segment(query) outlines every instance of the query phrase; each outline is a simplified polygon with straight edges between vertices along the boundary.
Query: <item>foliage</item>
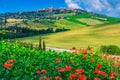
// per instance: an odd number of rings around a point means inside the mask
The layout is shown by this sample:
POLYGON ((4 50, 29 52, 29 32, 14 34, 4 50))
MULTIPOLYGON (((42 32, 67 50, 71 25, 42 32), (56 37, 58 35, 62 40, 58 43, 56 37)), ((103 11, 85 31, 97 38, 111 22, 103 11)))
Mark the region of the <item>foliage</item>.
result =
POLYGON ((39 38, 39 42, 38 49, 41 50, 42 50, 42 42, 41 35, 39 38))
POLYGON ((4 39, 9 39, 18 38, 30 36, 41 34, 45 34, 59 32, 66 31, 70 30, 68 29, 64 29, 66 28, 61 29, 60 28, 58 32, 58 29, 57 27, 55 30, 53 28, 49 28, 45 29, 37 30, 32 29, 23 27, 11 26, 7 27, 9 28, 0 28, 1 31, 3 31, 3 30, 7 32, 3 34, 4 33, 0 33, 0 37, 4 39))
POLYGON ((83 12, 84 14, 84 11, 80 9, 76 11, 76 9, 68 10, 67 8, 65 9, 66 8, 56 9, 52 8, 54 9, 48 8, 44 8, 46 9, 43 9, 35 11, 21 12, 12 13, 8 12, 10 13, 0 14, 0 18, 4 18, 5 15, 7 18, 24 19, 29 19, 27 20, 37 19, 47 19, 52 20, 65 19, 67 14, 67 16, 69 16, 71 14, 75 13, 79 13, 83 12), (66 14, 66 15, 59 16, 59 14, 66 14), (58 16, 55 16, 56 15, 58 16))
POLYGON ((46 45, 44 40, 43 43, 43 50, 46 50, 46 45))
POLYGON ((66 52, 62 52, 60 53, 52 51, 43 51, 32 49, 32 50, 28 48, 18 46, 20 45, 16 43, 12 44, 9 44, 9 42, 2 41, 1 43, 0 41, 0 79, 3 80, 38 80, 38 79, 42 80, 41 78, 43 78, 43 80, 57 80, 56 78, 60 78, 60 80, 72 80, 78 78, 87 78, 87 80, 92 80, 95 78, 99 78, 102 80, 111 80, 111 78, 115 78, 113 79, 118 80, 120 79, 119 73, 120 75, 120 67, 117 65, 119 65, 116 61, 117 66, 113 66, 114 62, 114 61, 109 60, 109 56, 105 54, 105 58, 101 57, 101 54, 99 54, 95 52, 91 54, 83 54, 88 50, 81 50, 80 54, 73 54, 66 52), (80 77, 78 76, 79 74, 80 76, 80 77), (76 75, 77 77, 75 77, 76 75))
POLYGON ((114 45, 110 45, 106 46, 107 45, 102 45, 100 49, 100 50, 102 53, 106 53, 116 55, 120 55, 120 48, 118 46, 114 45))
POLYGON ((43 41, 40 35, 39 39, 39 43, 38 48, 40 50, 46 50, 46 45, 44 39, 43 41))

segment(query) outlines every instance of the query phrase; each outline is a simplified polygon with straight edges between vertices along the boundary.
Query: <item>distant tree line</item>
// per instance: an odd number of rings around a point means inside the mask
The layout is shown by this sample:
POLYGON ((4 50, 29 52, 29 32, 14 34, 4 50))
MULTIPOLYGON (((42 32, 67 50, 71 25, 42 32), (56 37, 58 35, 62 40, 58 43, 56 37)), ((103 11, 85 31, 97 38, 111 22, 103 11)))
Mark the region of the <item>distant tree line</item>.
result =
POLYGON ((24 37, 37 35, 44 34, 53 33, 57 32, 61 32, 71 30, 69 29, 61 28, 63 29, 58 28, 54 29, 55 28, 50 28, 38 30, 34 30, 29 28, 22 27, 10 26, 6 28, 0 28, 0 39, 3 39, 1 38, 6 39, 20 38, 24 37), (3 32, 2 33, 2 31, 3 31, 3 32))
POLYGON ((4 18, 6 16, 8 18, 22 19, 32 19, 30 20, 35 19, 39 19, 37 18, 42 19, 55 19, 53 20, 58 19, 60 19, 67 18, 62 16, 63 17, 56 17, 52 15, 56 14, 60 14, 73 13, 79 14, 86 13, 84 10, 78 9, 72 9, 70 10, 66 8, 67 9, 61 9, 63 8, 59 9, 56 9, 52 8, 54 9, 48 8, 44 9, 38 10, 26 12, 21 12, 11 13, 9 12, 4 14, 0 14, 0 18, 4 18))

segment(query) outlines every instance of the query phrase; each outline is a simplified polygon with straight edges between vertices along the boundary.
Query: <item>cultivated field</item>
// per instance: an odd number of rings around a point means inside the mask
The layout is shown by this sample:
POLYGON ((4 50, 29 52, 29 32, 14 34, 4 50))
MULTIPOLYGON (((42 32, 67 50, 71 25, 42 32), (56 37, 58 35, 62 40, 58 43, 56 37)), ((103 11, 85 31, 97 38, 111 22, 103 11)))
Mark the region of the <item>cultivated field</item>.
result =
POLYGON ((8 21, 6 22, 10 23, 17 22, 21 22, 22 20, 23 19, 18 19, 10 18, 6 20, 8 21))
POLYGON ((84 23, 87 23, 89 25, 95 25, 104 24, 102 21, 96 20, 89 18, 82 18, 78 19, 78 20, 84 23))
POLYGON ((60 28, 65 28, 73 30, 75 29, 79 29, 87 26, 80 24, 76 23, 66 20, 58 20, 56 21, 55 21, 54 25, 60 28))

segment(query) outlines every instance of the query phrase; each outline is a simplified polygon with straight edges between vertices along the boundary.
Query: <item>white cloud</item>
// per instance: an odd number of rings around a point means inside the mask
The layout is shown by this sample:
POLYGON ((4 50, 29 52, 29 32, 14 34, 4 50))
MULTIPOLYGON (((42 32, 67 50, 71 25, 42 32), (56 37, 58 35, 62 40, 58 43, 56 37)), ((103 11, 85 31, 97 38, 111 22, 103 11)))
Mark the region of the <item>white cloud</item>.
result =
POLYGON ((85 10, 94 12, 104 14, 111 16, 120 17, 120 13, 119 15, 120 11, 120 1, 118 0, 65 0, 65 3, 69 6, 67 7, 74 8, 80 8, 85 10))
POLYGON ((70 8, 80 8, 79 4, 76 2, 80 0, 65 0, 65 2, 68 6, 70 8))

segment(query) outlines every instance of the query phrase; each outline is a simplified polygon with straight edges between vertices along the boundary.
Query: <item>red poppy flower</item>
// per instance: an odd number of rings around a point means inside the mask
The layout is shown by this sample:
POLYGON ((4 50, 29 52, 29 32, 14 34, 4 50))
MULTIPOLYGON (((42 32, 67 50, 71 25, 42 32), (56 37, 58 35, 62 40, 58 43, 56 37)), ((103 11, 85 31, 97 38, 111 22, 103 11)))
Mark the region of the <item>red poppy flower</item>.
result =
POLYGON ((88 52, 87 48, 85 51, 83 48, 82 53, 87 54, 85 53, 89 53, 88 52))
POLYGON ((79 80, 86 80, 87 77, 84 75, 80 75, 79 78, 79 80))
POLYGON ((76 74, 80 74, 84 73, 84 69, 78 69, 74 72, 76 72, 76 74))
POLYGON ((66 69, 64 68, 60 68, 59 71, 60 73, 65 72, 66 69))
POLYGON ((105 77, 108 75, 103 71, 96 69, 95 69, 94 73, 97 74, 99 74, 105 77))
POLYGON ((112 65, 115 67, 113 68, 118 68, 120 66, 117 64, 112 65))
POLYGON ((105 56, 110 56, 110 54, 105 54, 105 56))
POLYGON ((71 71, 72 69, 72 67, 70 66, 66 66, 66 71, 71 71))
POLYGON ((100 73, 98 73, 105 77, 108 75, 103 71, 100 71, 100 73))
POLYGON ((43 69, 42 71, 41 69, 41 73, 42 73, 46 74, 47 72, 47 71, 43 69))
POLYGON ((79 50, 75 49, 73 51, 72 49, 72 54, 79 54, 80 53, 79 50))
POLYGON ((108 54, 106 54, 102 57, 105 58, 106 58, 110 55, 108 54))
POLYGON ((13 64, 7 63, 5 65, 4 63, 4 68, 10 68, 14 65, 13 64))
POLYGON ((15 60, 7 60, 7 63, 11 63, 15 62, 15 60))
POLYGON ((99 62, 96 66, 98 67, 96 68, 101 68, 102 66, 101 62, 100 64, 99 62))
POLYGON ((63 80, 62 77, 57 77, 59 76, 55 77, 55 80, 63 80))
POLYGON ((77 75, 76 77, 76 74, 71 74, 70 76, 70 80, 75 79, 76 79, 77 75))
POLYGON ((56 58, 56 63, 60 63, 60 58, 56 58))
POLYGON ((114 58, 110 57, 110 60, 113 61, 113 59, 114 58))
POLYGON ((83 59, 86 59, 87 57, 87 55, 83 55, 83 59))
POLYGON ((55 76, 55 80, 59 80, 59 79, 58 75, 56 78, 55 76))
POLYGON ((100 71, 96 68, 94 72, 95 74, 99 72, 100 71))
POLYGON ((94 77, 94 80, 100 80, 102 79, 98 78, 94 77))
POLYGON ((117 73, 115 72, 111 72, 110 77, 112 79, 114 79, 117 75, 117 73))
POLYGON ((94 62, 94 58, 90 58, 90 61, 93 62, 94 62))
POLYGON ((51 78, 47 78, 44 80, 51 80, 51 78))
POLYGON ((63 80, 61 76, 59 79, 59 80, 63 80))

